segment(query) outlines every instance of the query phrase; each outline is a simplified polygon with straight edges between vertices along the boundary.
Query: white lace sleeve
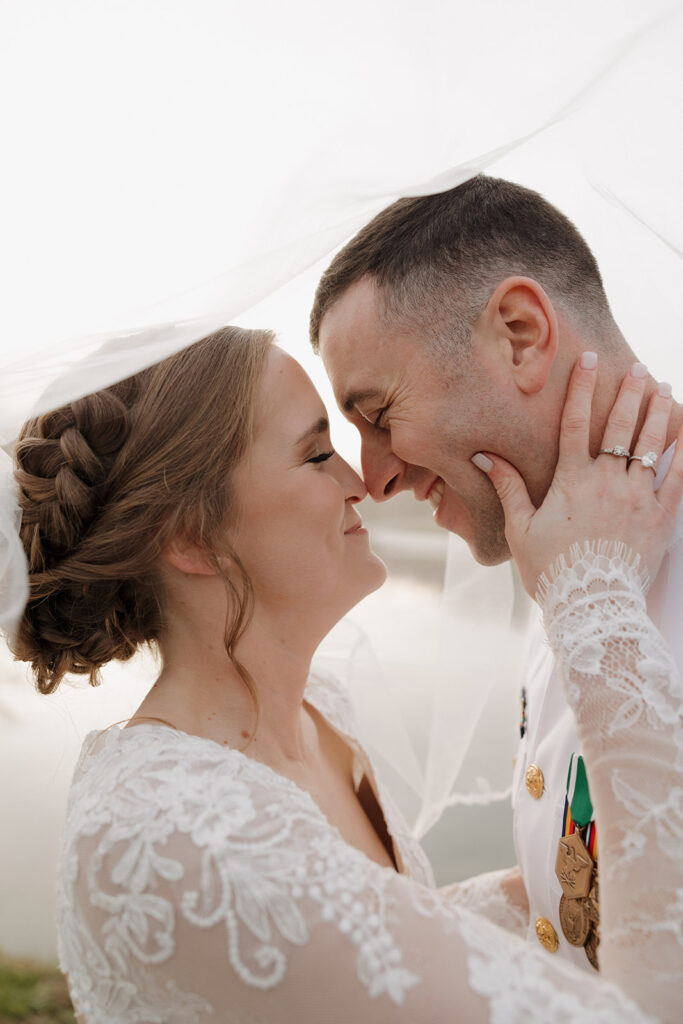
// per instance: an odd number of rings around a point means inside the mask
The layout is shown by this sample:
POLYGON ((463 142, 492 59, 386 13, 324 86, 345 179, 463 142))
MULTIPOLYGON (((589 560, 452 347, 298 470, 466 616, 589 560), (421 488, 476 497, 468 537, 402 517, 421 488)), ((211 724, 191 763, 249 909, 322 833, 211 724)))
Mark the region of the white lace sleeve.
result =
POLYGON ((541 584, 539 594, 550 643, 561 668, 567 699, 574 712, 584 754, 596 819, 599 825, 601 922, 600 969, 642 1005, 655 1008, 666 1020, 680 1020, 683 989, 683 688, 678 670, 662 638, 647 615, 644 580, 638 570, 638 560, 616 544, 599 544, 573 548, 569 567, 563 560, 541 584))
POLYGON ((589 978, 408 877, 377 865, 343 840, 308 794, 261 764, 210 742, 161 727, 139 726, 100 737, 82 756, 73 787, 67 819, 58 906, 61 966, 68 976, 75 1006, 87 1024, 208 1024, 212 1022, 287 1024, 346 1024, 353 1019, 369 1024, 445 1024, 449 1022, 563 1024, 589 1017, 596 1024, 651 1021, 624 994, 598 977, 589 978))
POLYGON ((526 937, 529 921, 529 905, 519 867, 484 873, 439 889, 440 893, 456 905, 460 906, 508 931, 521 937, 526 937))

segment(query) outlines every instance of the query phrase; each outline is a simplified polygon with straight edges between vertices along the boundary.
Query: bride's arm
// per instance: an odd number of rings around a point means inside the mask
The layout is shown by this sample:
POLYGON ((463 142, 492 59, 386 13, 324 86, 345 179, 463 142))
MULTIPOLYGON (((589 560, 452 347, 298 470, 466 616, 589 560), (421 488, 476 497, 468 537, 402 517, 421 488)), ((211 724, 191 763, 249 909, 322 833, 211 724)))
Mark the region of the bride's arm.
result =
MULTIPOLYGON (((77 929, 62 937, 63 966, 69 970, 75 1004, 90 1024, 113 1020, 162 1020, 167 1024, 187 1024, 221 1020, 345 1024, 355 1018, 369 1024, 523 1021, 527 1024, 589 1019, 605 1024, 652 1020, 607 979, 617 980, 653 1014, 674 1022, 679 1017, 671 986, 660 992, 649 976, 659 967, 647 953, 663 941, 659 934, 645 934, 637 952, 646 962, 633 964, 633 951, 623 944, 621 909, 637 909, 644 864, 639 858, 626 860, 615 877, 610 865, 620 851, 607 837, 602 851, 604 924, 602 942, 609 951, 601 976, 590 976, 499 928, 440 895, 378 865, 344 842, 305 796, 272 774, 242 768, 237 776, 213 758, 177 762, 172 747, 143 762, 116 801, 117 816, 91 783, 90 806, 81 806, 79 834, 67 835, 65 887, 74 878, 75 890, 63 892, 68 906, 78 906, 77 929), (97 1013, 106 992, 112 1013, 97 1013)), ((584 666, 585 652, 573 643, 596 618, 580 599, 569 638, 563 603, 546 603, 549 628, 564 667, 584 666)), ((643 685, 657 693, 678 686, 664 647, 638 610, 639 638, 655 645, 642 669, 643 685)), ((683 773, 665 755, 675 728, 664 713, 656 742, 665 744, 650 772, 648 797, 656 804, 674 776, 680 790, 683 773)), ((614 769, 609 757, 597 758, 591 780, 600 814, 621 820, 623 810, 609 794, 614 769)), ((621 721, 632 697, 622 686, 598 682, 594 688, 611 723, 621 721)), ((590 651, 599 658, 621 642, 624 631, 620 616, 607 616, 598 640, 593 635, 590 651)), ((681 867, 665 857, 658 866, 657 887, 664 894, 681 867)), ((641 800, 629 812, 633 830, 647 831, 651 807, 641 800)), ((586 745, 600 741, 604 725, 590 710, 583 726, 586 745)), ((671 929, 679 918, 674 906, 657 907, 658 926, 671 929)), ((630 574, 619 601, 641 601, 638 577, 630 574)), ((647 743, 651 727, 643 716, 633 723, 632 741, 647 743)), ((575 569, 565 569, 558 575, 576 594, 575 569)), ((612 683, 622 678, 620 657, 609 668, 612 683)))
POLYGON ((498 926, 522 937, 526 935, 529 922, 529 904, 526 890, 519 867, 496 870, 480 874, 440 888, 439 893, 451 902, 487 919, 498 926))
MULTIPOLYGON (((76 1006, 92 1024, 115 1018, 93 1015, 88 1002, 90 986, 109 987, 113 1008, 127 1002, 139 1017, 119 1012, 116 1020, 163 1020, 168 1024, 224 1020, 345 1024, 355 1018, 367 1024, 446 1024, 450 1021, 483 1024, 490 1021, 567 1022, 588 1017, 601 1024, 679 1019, 670 984, 660 992, 650 975, 660 967, 649 954, 663 939, 656 933, 645 934, 636 955, 623 943, 621 911, 638 909, 645 865, 638 857, 621 864, 617 878, 610 865, 620 853, 617 840, 602 847, 604 927, 601 941, 609 951, 601 976, 590 976, 371 860, 344 842, 302 793, 293 800, 291 786, 271 775, 246 770, 218 787, 216 765, 165 764, 163 751, 137 774, 134 787, 149 801, 169 770, 178 801, 159 800, 143 815, 134 800, 119 801, 121 818, 92 834, 92 825, 106 810, 96 792, 79 840, 78 904, 83 911, 83 928, 69 939, 76 1006), (645 1013, 610 981, 616 979, 648 1009, 645 1013)), ((629 710, 632 695, 619 682, 632 657, 604 662, 625 635, 620 614, 602 616, 603 630, 591 636, 590 653, 609 669, 610 686, 600 675, 593 688, 610 723, 619 722, 629 710)), ((675 693, 678 683, 662 643, 644 617, 639 577, 627 571, 616 601, 635 606, 636 636, 654 647, 640 669, 644 688, 675 693)), ((585 663, 585 651, 574 637, 586 637, 596 622, 590 601, 577 600, 573 628, 567 632, 564 603, 546 598, 547 623, 568 677, 585 663)), ((666 755, 675 730, 664 712, 656 743, 664 743, 650 772, 648 798, 656 805, 673 777, 680 790, 683 772, 666 755)), ((609 795, 614 768, 609 756, 596 759, 591 780, 599 810, 610 826, 625 813, 609 795)), ((578 708, 586 745, 601 741, 604 722, 582 707, 578 708)), ((681 867, 664 856, 655 882, 661 894, 679 877, 681 867)), ((640 800, 629 811, 629 824, 641 832, 649 827, 651 804, 640 800)), ((576 568, 561 569, 554 585, 578 595, 576 568)), ((646 744, 652 727, 643 715, 632 724, 631 741, 646 744)), ((674 906, 657 907, 657 925, 668 930, 680 919, 674 906)), ((597 574, 599 594, 608 594, 604 575, 597 574)))
MULTIPOLYGON (((112 917, 103 912, 106 899, 88 911, 88 925, 99 946, 115 955, 111 993, 130 985, 133 1007, 147 1009, 137 992, 153 995, 152 1006, 165 1022, 254 1021, 347 1024, 352 1019, 368 1024, 487 1024, 491 1021, 564 1024, 586 1018, 601 1024, 641 1024, 652 1019, 615 987, 542 951, 391 870, 380 867, 343 842, 331 827, 310 818, 298 834, 281 803, 273 808, 273 794, 253 792, 256 815, 243 833, 212 849, 202 848, 188 835, 174 835, 159 851, 166 865, 183 864, 182 880, 167 868, 144 893, 129 894, 123 922, 120 896, 112 901, 112 917), (120 970, 129 949, 142 949, 146 960, 120 970)), ((97 961, 85 945, 89 970, 97 961)), ((88 1016, 89 1024, 104 1024, 104 1019, 88 1016)))
MULTIPOLYGON (((511 466, 492 455, 489 473, 506 511, 506 536, 528 591, 533 592, 538 581, 547 634, 561 670, 567 699, 574 711, 585 758, 600 837, 601 971, 641 1003, 673 1021, 680 1012, 680 988, 683 966, 683 687, 676 665, 647 614, 645 595, 647 573, 656 574, 672 529, 683 489, 683 437, 679 441, 670 472, 656 495, 650 470, 637 461, 627 471, 625 459, 607 453, 591 459, 588 442, 594 372, 578 366, 572 376, 563 418, 558 468, 546 500, 538 511, 531 505, 520 477, 511 466), (604 540, 571 544, 585 537, 604 540), (550 564, 549 575, 539 573, 550 564)), ((624 383, 608 421, 601 448, 631 447, 642 393, 643 382, 630 376, 624 383)), ((651 449, 659 456, 664 446, 671 402, 655 393, 634 451, 638 456, 651 449)))
POLYGON ((572 566, 543 581, 541 597, 549 640, 561 667, 567 699, 573 710, 585 758, 595 816, 599 823, 601 932, 599 955, 601 971, 645 1006, 654 1008, 670 1021, 680 1015, 683 962, 683 683, 666 645, 648 617, 636 559, 614 543, 577 548, 572 554, 572 566))

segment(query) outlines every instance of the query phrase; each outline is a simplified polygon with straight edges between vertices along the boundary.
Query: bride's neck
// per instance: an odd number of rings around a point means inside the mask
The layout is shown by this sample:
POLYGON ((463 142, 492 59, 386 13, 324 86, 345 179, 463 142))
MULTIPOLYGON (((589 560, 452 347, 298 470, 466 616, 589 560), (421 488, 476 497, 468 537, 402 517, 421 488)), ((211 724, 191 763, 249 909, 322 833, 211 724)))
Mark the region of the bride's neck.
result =
POLYGON ((257 610, 236 647, 236 656, 251 678, 258 696, 259 722, 254 738, 249 742, 256 724, 256 704, 236 666, 229 658, 224 645, 224 616, 205 610, 194 615, 187 607, 182 614, 170 612, 163 647, 163 668, 155 684, 137 714, 162 718, 184 731, 203 736, 228 746, 245 749, 249 755, 272 764, 307 761, 311 756, 311 747, 315 739, 304 703, 304 693, 308 678, 311 659, 318 642, 306 628, 293 629, 291 624, 270 620, 257 610))

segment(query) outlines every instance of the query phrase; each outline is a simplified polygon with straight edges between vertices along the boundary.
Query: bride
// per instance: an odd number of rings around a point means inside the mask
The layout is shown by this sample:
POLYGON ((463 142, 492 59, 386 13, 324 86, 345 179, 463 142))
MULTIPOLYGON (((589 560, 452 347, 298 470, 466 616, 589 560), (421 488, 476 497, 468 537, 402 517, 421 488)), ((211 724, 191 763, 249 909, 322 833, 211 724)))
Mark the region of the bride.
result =
MULTIPOLYGON (((366 494, 363 482, 332 449, 324 406, 301 367, 274 345, 270 332, 225 328, 136 376, 26 423, 16 447, 22 542, 30 564, 30 597, 14 642, 16 656, 32 663, 39 690, 52 693, 66 672, 85 673, 95 685, 99 668, 148 644, 159 652, 160 675, 131 721, 87 737, 73 778, 57 895, 61 959, 80 1021, 89 1024, 236 1022, 362 1022, 532 1021, 677 1019, 681 954, 681 681, 645 610, 645 576, 656 573, 683 489, 683 444, 656 497, 647 467, 587 455, 594 370, 577 364, 568 391, 557 474, 543 507, 535 512, 514 469, 493 455, 485 462, 506 511, 506 534, 528 591, 538 594, 589 765, 591 790, 601 823, 601 976, 587 977, 463 907, 457 887, 436 891, 427 863, 357 741, 348 697, 335 679, 310 675, 310 660, 321 639, 352 606, 385 580, 356 506, 366 494)), ((636 425, 620 395, 607 427, 627 444, 636 425)), ((665 438, 666 414, 651 405, 642 436, 665 438)))

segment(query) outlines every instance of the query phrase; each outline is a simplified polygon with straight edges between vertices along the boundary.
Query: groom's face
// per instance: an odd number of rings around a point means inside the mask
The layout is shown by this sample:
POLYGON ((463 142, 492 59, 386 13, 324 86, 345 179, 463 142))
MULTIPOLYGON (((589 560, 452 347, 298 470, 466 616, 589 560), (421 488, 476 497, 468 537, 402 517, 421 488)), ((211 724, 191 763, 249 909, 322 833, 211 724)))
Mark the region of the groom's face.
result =
POLYGON ((412 490, 416 499, 429 501, 437 524, 465 538, 477 560, 485 564, 496 564, 509 557, 502 509, 489 479, 469 461, 476 451, 493 451, 509 458, 525 429, 497 384, 495 367, 489 367, 477 343, 458 356, 439 357, 421 341, 417 328, 396 328, 381 318, 375 285, 367 278, 351 286, 323 317, 319 334, 320 352, 342 413, 360 430, 363 477, 371 495, 376 501, 388 500, 401 490, 412 490))

